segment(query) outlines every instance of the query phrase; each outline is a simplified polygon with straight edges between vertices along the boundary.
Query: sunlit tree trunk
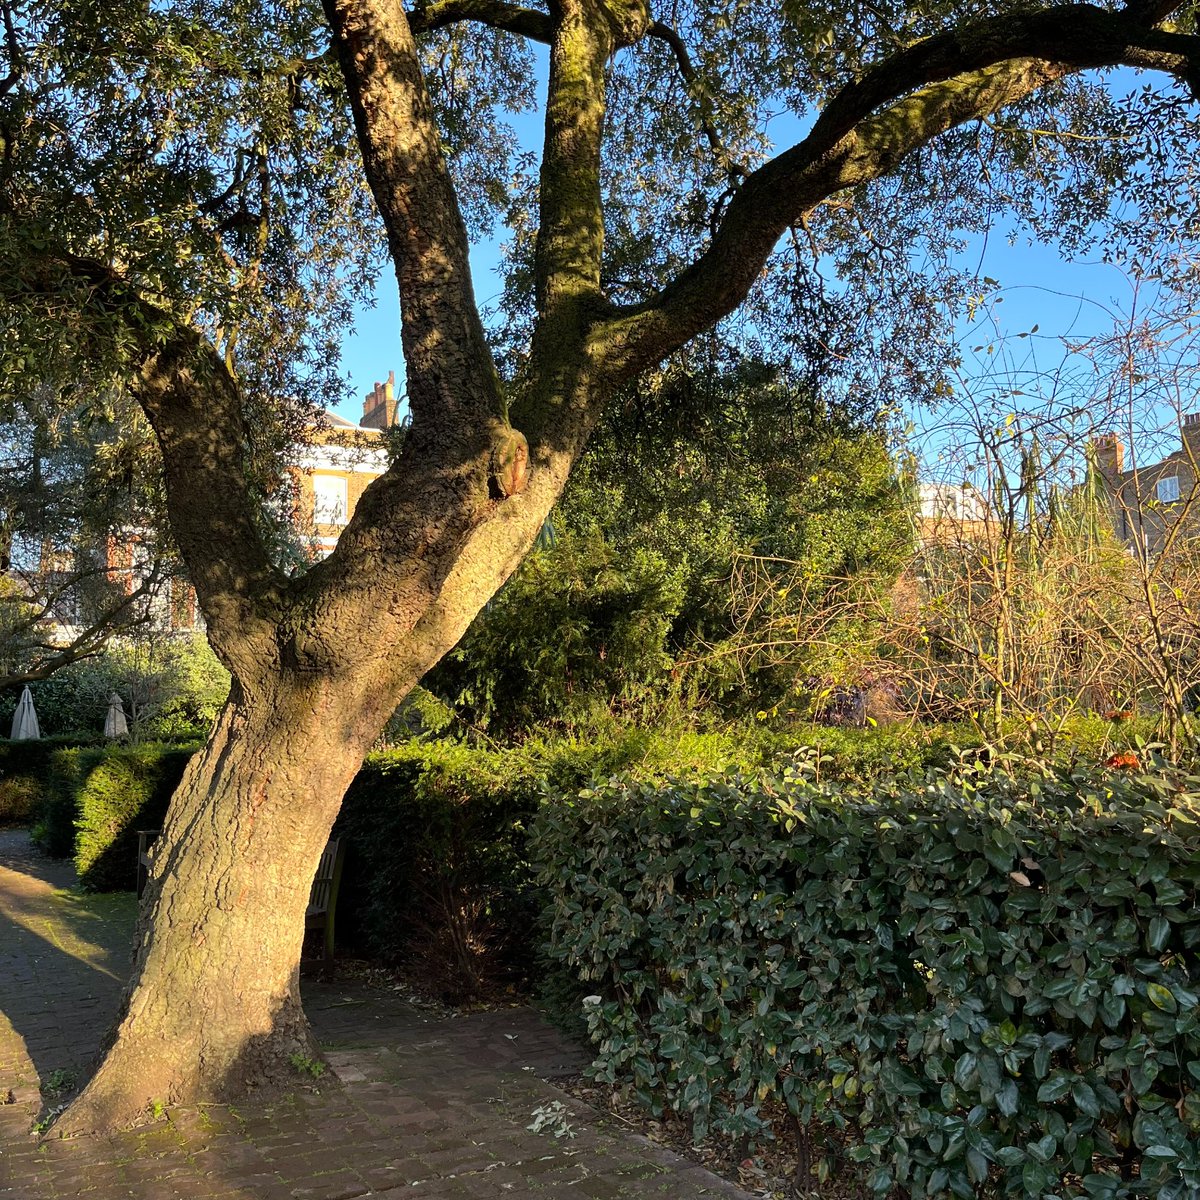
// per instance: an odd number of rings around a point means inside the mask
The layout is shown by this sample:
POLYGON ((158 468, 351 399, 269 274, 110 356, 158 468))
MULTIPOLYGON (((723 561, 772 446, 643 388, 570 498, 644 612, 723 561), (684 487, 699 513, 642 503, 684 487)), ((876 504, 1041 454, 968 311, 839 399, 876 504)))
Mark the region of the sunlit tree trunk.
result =
POLYGON ((310 882, 346 788, 391 707, 393 691, 382 687, 376 697, 355 681, 324 681, 276 687, 250 702, 241 694, 230 699, 206 748, 194 758, 172 802, 139 921, 132 981, 103 1063, 60 1127, 69 1132, 131 1123, 153 1107, 204 1097, 243 1095, 287 1079, 295 1057, 318 1058, 300 1003, 298 970, 310 882))

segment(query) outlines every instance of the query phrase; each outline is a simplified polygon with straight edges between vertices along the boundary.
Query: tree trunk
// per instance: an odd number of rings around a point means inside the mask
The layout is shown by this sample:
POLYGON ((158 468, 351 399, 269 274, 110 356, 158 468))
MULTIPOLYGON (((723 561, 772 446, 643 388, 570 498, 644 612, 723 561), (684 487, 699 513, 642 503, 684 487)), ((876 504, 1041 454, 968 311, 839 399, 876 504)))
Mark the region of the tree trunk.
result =
POLYGON ((305 912, 312 878, 345 791, 397 699, 391 689, 322 677, 276 688, 250 701, 235 688, 206 747, 193 759, 171 804, 138 924, 133 974, 103 1059, 91 1082, 56 1124, 55 1133, 74 1134, 129 1126, 164 1105, 250 1094, 295 1080, 295 1057, 319 1058, 301 1007, 298 984, 305 912))

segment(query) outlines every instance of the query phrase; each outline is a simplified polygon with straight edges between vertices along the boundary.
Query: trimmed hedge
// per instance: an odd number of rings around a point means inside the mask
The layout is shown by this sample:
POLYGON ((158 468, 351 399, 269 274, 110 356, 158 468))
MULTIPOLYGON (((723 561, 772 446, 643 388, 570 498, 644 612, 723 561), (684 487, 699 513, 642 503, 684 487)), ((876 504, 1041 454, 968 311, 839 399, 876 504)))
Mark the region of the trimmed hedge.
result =
POLYGON ((347 854, 338 906, 338 942, 354 944, 372 958, 388 963, 417 957, 429 982, 453 999, 476 994, 523 972, 529 949, 521 932, 531 929, 538 905, 530 897, 531 874, 524 855, 524 830, 538 803, 538 787, 501 755, 452 745, 414 743, 368 758, 348 790, 334 833, 347 839, 347 854))
POLYGON ((577 789, 595 775, 633 768, 646 775, 712 768, 713 764, 760 761, 763 750, 726 735, 685 734, 669 737, 628 730, 620 737, 590 743, 564 739, 530 742, 514 750, 487 750, 440 742, 411 742, 368 758, 347 793, 334 833, 347 837, 347 856, 338 908, 339 940, 357 945, 368 956, 387 963, 416 959, 437 990, 457 1000, 531 977, 542 939, 538 917, 542 905, 525 848, 526 831, 547 788, 577 789))
POLYGON ((34 819, 46 801, 48 782, 53 770, 53 760, 63 749, 79 745, 78 740, 69 738, 45 738, 12 741, 0 738, 0 824, 25 824, 34 819))
POLYGON ((650 1107, 691 1113, 697 1138, 711 1128, 738 1137, 763 1137, 773 1108, 849 1131, 850 1157, 866 1166, 877 1195, 897 1188, 914 1196, 1195 1196, 1200 1176, 1200 780, 1178 776, 1061 776, 1023 782, 997 775, 966 783, 897 784, 857 800, 795 775, 756 783, 738 777, 661 786, 616 779, 542 807, 531 844, 551 899, 552 956, 574 969, 595 995, 584 1002, 599 1079, 629 1082, 650 1107))
POLYGON ((81 885, 92 892, 136 889, 137 830, 161 827, 170 800, 196 747, 148 743, 80 753, 78 760, 80 783, 78 792, 74 855, 81 885))
POLYGON ((161 827, 169 800, 195 747, 150 743, 134 746, 108 744, 95 747, 60 747, 50 750, 44 768, 35 839, 45 852, 56 857, 74 857, 81 885, 91 891, 133 890, 136 886, 137 829, 161 827))

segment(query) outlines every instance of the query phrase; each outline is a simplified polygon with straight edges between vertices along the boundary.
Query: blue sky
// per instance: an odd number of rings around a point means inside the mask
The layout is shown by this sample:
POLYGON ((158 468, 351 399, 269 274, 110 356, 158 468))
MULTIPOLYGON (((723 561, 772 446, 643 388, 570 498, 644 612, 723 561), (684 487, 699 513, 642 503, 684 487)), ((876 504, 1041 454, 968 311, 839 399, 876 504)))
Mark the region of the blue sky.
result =
MULTIPOLYGON (((1053 245, 1019 243, 1012 245, 997 234, 984 245, 975 242, 964 254, 964 261, 1002 285, 986 316, 959 327, 964 348, 1001 341, 1029 364, 1049 371, 1063 358, 1061 338, 1087 338, 1110 330, 1114 313, 1127 310, 1132 296, 1130 281, 1118 268, 1096 261, 1068 262, 1053 245), (1031 339, 1018 339, 1017 334, 1029 332, 1036 325, 1039 329, 1031 339)), ((375 308, 360 310, 355 334, 344 345, 343 369, 351 381, 352 399, 336 411, 356 422, 362 413, 362 397, 392 369, 400 379, 404 378, 399 336, 399 309, 394 277, 388 271, 378 280, 375 308)), ((476 293, 480 304, 487 304, 500 288, 496 273, 497 243, 477 247, 473 255, 476 293)), ((912 415, 920 427, 927 428, 937 423, 937 413, 912 415)))

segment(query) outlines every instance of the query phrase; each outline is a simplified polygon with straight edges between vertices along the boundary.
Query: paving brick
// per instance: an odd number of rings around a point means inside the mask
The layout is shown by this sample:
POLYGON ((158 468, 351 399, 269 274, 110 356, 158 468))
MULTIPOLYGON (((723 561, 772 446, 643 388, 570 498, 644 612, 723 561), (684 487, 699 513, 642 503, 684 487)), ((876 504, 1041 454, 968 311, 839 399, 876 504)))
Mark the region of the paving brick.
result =
POLYGON ((335 1077, 269 1106, 210 1105, 173 1111, 159 1126, 114 1137, 39 1142, 29 1131, 46 1107, 38 1085, 55 1071, 83 1071, 115 1011, 128 962, 134 910, 133 898, 87 898, 71 892, 71 868, 39 856, 21 831, 0 830, 0 1200, 354 1200, 361 1195, 394 1200, 639 1200, 664 1196, 684 1200, 708 1196, 747 1200, 747 1194, 639 1138, 607 1128, 605 1118, 557 1091, 549 1081, 578 1071, 587 1057, 527 1009, 437 1019, 408 1005, 394 991, 337 979, 304 987, 306 1009, 335 1077), (566 1104, 578 1136, 568 1142, 528 1131, 534 1108, 556 1101, 566 1104))

